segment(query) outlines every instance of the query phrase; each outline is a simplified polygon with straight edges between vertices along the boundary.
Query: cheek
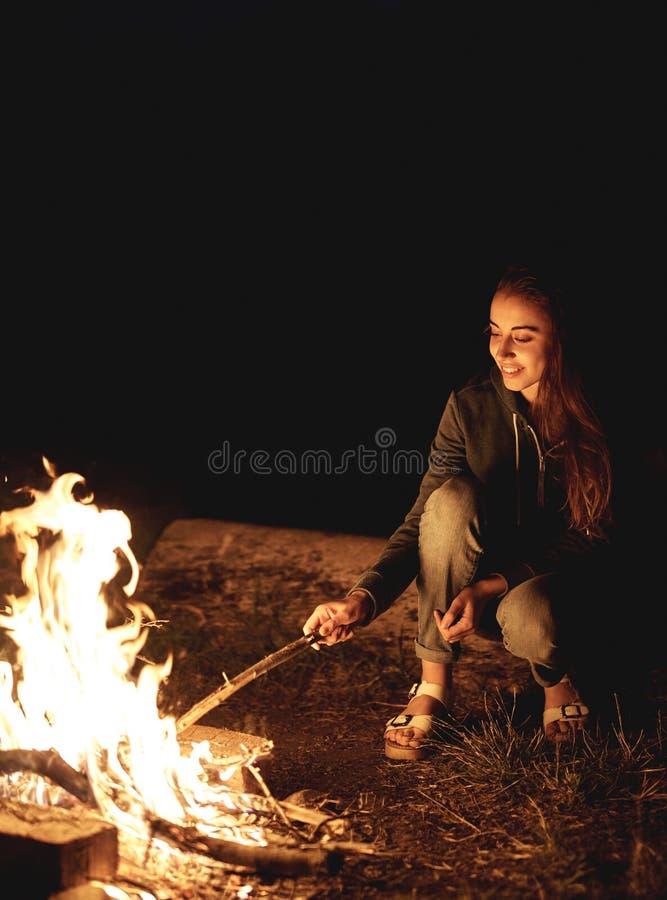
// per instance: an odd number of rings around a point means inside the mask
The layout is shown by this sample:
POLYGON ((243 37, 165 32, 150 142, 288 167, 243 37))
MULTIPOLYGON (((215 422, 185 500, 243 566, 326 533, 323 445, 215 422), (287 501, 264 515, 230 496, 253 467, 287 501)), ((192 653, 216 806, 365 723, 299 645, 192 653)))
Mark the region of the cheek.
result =
POLYGON ((541 377, 546 367, 547 361, 547 355, 544 353, 540 353, 535 357, 534 362, 534 366, 539 377, 541 377))

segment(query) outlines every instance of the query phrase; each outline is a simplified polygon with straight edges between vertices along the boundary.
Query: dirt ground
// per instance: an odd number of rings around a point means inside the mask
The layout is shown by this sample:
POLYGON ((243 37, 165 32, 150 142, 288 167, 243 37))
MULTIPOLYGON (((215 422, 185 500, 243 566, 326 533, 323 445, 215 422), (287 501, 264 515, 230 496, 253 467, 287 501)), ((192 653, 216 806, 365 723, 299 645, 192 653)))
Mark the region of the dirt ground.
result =
MULTIPOLYGON (((416 592, 413 585, 393 608, 346 643, 317 652, 311 649, 245 686, 201 719, 200 724, 270 739, 274 749, 259 767, 273 797, 342 815, 348 824, 347 839, 368 844, 370 855, 352 853, 337 873, 263 887, 268 894, 298 897, 363 897, 498 896, 504 891, 486 875, 476 893, 474 871, 463 884, 448 876, 453 848, 449 838, 443 842, 442 822, 435 814, 428 795, 436 780, 432 762, 396 763, 383 757, 382 733, 385 720, 403 708, 408 689, 418 674, 412 646, 416 625, 416 592)), ((149 655, 174 649, 174 667, 160 699, 165 709, 179 716, 222 684, 223 674, 231 678, 300 635, 303 622, 316 603, 341 596, 359 572, 373 561, 384 539, 199 519, 177 519, 167 524, 147 553, 137 594, 165 622, 148 645, 149 655)), ((472 726, 489 714, 489 706, 497 702, 527 731, 539 733, 542 697, 523 662, 510 656, 501 646, 475 637, 467 641, 456 671, 457 692, 453 715, 462 726, 472 726)), ((626 687, 623 709, 651 717, 657 705, 664 709, 665 690, 652 676, 626 687)), ((597 704, 598 721, 610 721, 616 711, 610 693, 597 704)), ((540 896, 534 885, 505 895, 540 896)), ((190 896, 208 897, 202 883, 190 896)))

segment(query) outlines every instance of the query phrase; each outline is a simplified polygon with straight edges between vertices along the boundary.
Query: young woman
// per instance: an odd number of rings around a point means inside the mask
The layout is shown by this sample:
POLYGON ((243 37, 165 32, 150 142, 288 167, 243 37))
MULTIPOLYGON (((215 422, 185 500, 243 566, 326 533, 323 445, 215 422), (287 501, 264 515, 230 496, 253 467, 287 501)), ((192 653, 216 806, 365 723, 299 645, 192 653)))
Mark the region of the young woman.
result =
POLYGON ((318 605, 304 624, 304 633, 318 631, 327 646, 351 638, 354 627, 368 624, 388 609, 416 577, 418 592, 418 631, 414 649, 421 663, 421 681, 412 688, 404 711, 387 722, 384 736, 386 756, 395 759, 420 759, 432 748, 436 722, 447 718, 453 687, 453 671, 462 640, 474 633, 501 639, 509 652, 528 661, 534 679, 544 690, 544 732, 549 741, 572 739, 586 724, 590 713, 569 676, 585 607, 594 587, 600 552, 607 544, 610 523, 611 463, 605 434, 584 393, 580 374, 568 352, 560 293, 524 266, 509 267, 497 284, 490 307, 488 331, 493 367, 451 392, 431 447, 429 466, 412 509, 388 541, 374 566, 363 573, 344 599, 318 605))

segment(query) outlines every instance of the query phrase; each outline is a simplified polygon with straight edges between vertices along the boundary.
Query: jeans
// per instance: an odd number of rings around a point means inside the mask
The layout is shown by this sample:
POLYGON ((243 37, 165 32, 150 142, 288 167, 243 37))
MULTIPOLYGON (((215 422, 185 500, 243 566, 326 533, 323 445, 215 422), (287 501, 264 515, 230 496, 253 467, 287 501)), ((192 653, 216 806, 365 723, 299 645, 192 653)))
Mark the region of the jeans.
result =
MULTIPOLYGON (((445 611, 452 600, 463 588, 493 571, 486 567, 486 541, 490 539, 483 487, 475 478, 457 475, 430 494, 420 520, 419 547, 420 570, 417 578, 418 598, 418 634, 414 644, 417 658, 437 663, 454 663, 460 654, 460 643, 450 644, 440 634, 433 615, 433 609, 445 611)), ((501 640, 510 654, 527 660, 535 681, 544 688, 558 683, 567 670, 567 653, 559 632, 560 619, 567 616, 571 592, 557 573, 548 573, 534 577, 510 590, 501 598, 488 603, 477 631, 479 635, 492 640, 501 640)))

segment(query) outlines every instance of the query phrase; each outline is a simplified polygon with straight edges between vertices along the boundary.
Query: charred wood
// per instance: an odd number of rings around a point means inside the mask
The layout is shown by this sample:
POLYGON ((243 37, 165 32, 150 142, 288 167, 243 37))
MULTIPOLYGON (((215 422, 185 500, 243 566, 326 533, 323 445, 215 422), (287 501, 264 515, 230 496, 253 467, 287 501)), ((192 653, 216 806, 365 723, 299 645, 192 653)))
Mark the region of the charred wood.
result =
POLYGON ((343 854, 335 849, 330 850, 321 845, 305 845, 293 846, 245 844, 215 838, 203 835, 192 829, 175 826, 162 820, 153 821, 154 832, 168 838, 181 850, 207 854, 218 861, 255 872, 265 877, 336 874, 343 865, 343 854))
POLYGON ((54 750, 42 751, 37 750, 13 749, 0 751, 0 772, 10 773, 20 771, 29 771, 48 779, 63 788, 85 804, 95 806, 94 798, 88 778, 73 768, 54 750))

